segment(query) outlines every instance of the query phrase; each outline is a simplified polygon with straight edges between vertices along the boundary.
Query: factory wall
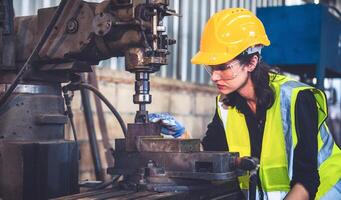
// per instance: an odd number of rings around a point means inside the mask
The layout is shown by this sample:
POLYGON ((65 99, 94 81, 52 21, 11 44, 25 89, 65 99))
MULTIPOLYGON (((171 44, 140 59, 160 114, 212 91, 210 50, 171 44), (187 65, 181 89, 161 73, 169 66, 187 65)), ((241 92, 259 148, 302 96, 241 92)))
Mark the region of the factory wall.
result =
MULTIPOLYGON (((191 138, 202 138, 208 124, 212 118, 215 111, 215 99, 217 92, 215 88, 210 86, 188 83, 176 80, 158 77, 151 75, 151 86, 152 104, 146 107, 149 112, 168 112, 175 116, 186 128, 191 138)), ((132 123, 138 106, 133 104, 132 97, 134 93, 134 74, 124 71, 123 72, 103 68, 96 70, 98 81, 100 91, 104 94, 119 112, 126 123, 132 123)), ((85 179, 94 180, 92 157, 91 156, 87 133, 80 96, 79 92, 76 92, 74 97, 72 106, 74 113, 77 135, 81 150, 80 171, 80 181, 85 179)), ((106 126, 111 143, 114 148, 114 138, 123 138, 123 133, 117 121, 114 116, 106 106, 102 103, 105 118, 106 126)), ((95 124, 97 140, 98 139, 103 167, 105 170, 111 161, 106 160, 105 151, 103 144, 103 137, 99 125, 93 96, 91 96, 93 116, 95 124)), ((72 140, 73 138, 70 125, 66 126, 66 137, 72 140)))

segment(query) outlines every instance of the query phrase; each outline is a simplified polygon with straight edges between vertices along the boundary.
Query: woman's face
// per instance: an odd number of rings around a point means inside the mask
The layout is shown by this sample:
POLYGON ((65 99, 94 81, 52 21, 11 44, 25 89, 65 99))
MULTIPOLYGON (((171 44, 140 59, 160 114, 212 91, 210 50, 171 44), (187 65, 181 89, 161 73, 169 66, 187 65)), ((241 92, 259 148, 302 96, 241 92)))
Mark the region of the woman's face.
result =
POLYGON ((208 67, 210 71, 211 76, 211 80, 215 83, 217 87, 220 92, 221 93, 226 95, 238 90, 244 86, 247 82, 249 78, 249 74, 250 74, 247 67, 243 65, 242 66, 238 60, 233 60, 223 64, 214 66, 210 66, 208 67))

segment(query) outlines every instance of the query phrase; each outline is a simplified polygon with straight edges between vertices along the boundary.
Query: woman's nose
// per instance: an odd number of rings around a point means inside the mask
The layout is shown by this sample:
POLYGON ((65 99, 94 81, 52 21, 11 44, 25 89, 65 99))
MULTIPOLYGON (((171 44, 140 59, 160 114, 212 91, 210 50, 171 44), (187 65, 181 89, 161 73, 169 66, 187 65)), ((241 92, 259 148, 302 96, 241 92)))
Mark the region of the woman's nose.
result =
POLYGON ((213 71, 211 76, 211 80, 214 82, 215 81, 217 81, 221 79, 220 74, 219 75, 218 71, 213 71))

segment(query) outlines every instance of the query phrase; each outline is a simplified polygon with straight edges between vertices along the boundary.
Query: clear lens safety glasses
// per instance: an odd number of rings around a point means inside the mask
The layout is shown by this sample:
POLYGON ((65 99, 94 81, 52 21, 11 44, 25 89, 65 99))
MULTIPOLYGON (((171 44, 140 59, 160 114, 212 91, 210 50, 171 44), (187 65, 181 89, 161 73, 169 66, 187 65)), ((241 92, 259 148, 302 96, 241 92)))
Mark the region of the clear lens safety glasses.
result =
POLYGON ((240 62, 237 60, 227 64, 225 62, 225 64, 209 66, 210 65, 204 65, 205 69, 212 77, 214 72, 214 75, 219 76, 217 78, 225 80, 231 80, 238 76, 239 73, 241 69, 241 65, 240 67, 236 66, 240 62))

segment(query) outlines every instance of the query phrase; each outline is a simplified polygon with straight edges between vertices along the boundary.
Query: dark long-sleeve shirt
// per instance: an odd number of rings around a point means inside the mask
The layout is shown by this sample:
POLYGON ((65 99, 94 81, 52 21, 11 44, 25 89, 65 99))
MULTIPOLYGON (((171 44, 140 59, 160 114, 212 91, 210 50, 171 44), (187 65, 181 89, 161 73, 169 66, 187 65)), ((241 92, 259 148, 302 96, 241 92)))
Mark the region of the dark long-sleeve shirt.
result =
MULTIPOLYGON (((310 199, 314 199, 319 185, 319 177, 317 167, 317 158, 318 148, 317 141, 318 127, 317 108, 315 99, 311 91, 307 90, 299 92, 296 102, 295 113, 295 123, 297 135, 297 144, 294 150, 293 171, 293 177, 291 181, 291 187, 297 183, 302 184, 308 191, 310 199)), ((257 112, 254 114, 249 107, 244 99, 241 99, 236 107, 244 114, 249 133, 251 150, 251 156, 260 158, 265 121, 266 121, 266 109, 257 106, 257 112)), ((211 151, 224 151, 228 150, 228 146, 223 123, 219 118, 217 110, 212 121, 208 126, 208 129, 205 136, 202 141, 204 150, 211 151)))

